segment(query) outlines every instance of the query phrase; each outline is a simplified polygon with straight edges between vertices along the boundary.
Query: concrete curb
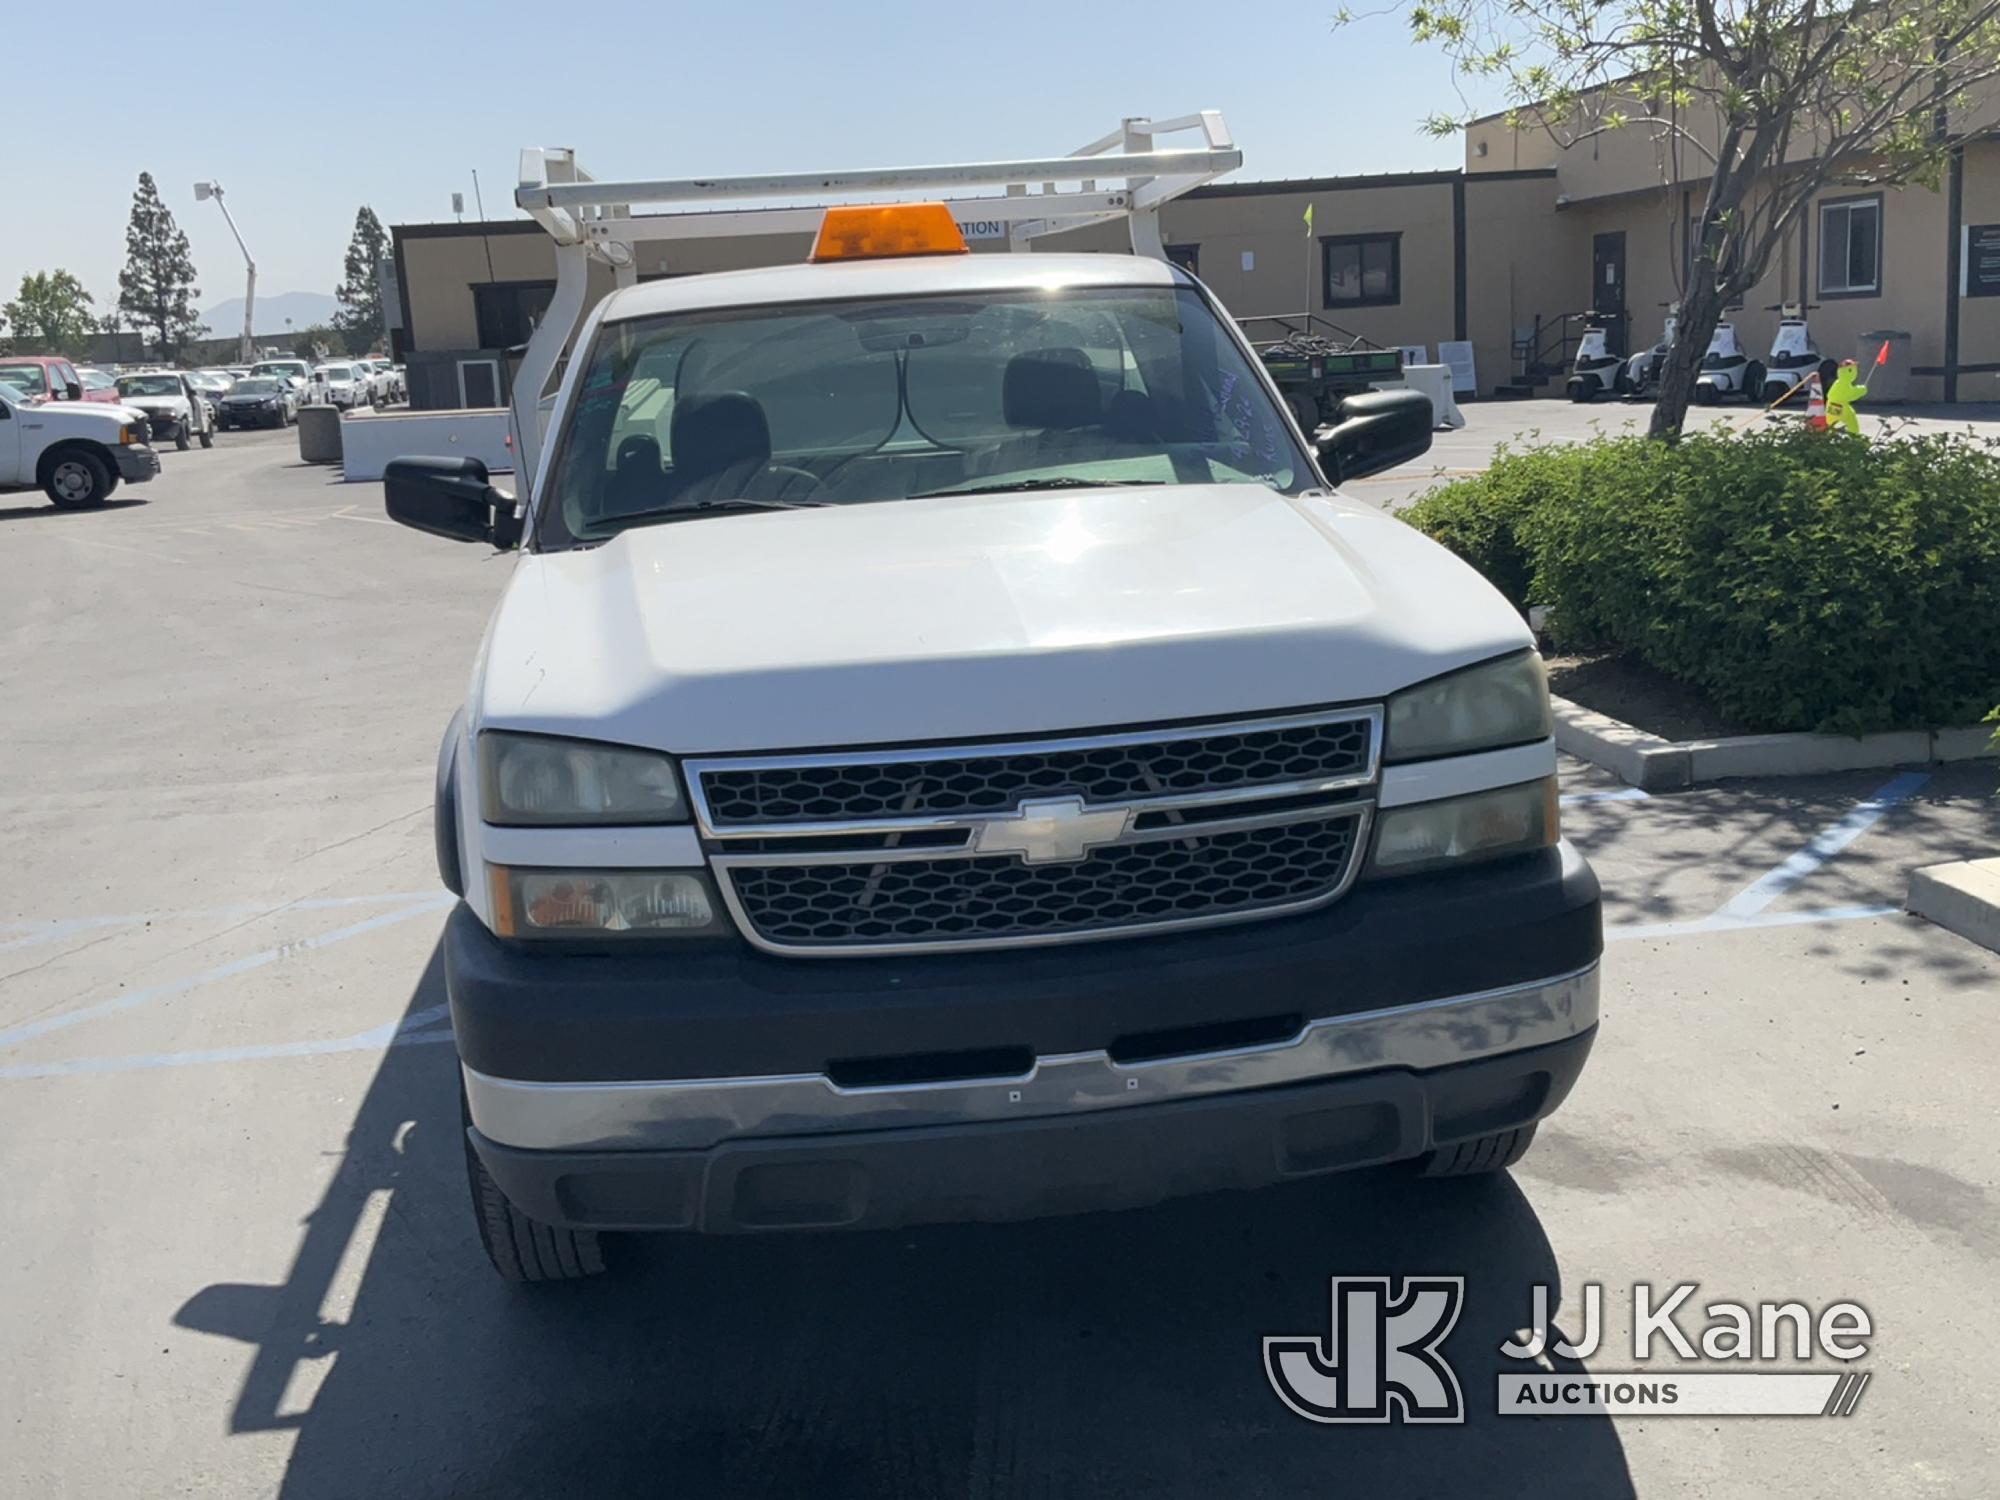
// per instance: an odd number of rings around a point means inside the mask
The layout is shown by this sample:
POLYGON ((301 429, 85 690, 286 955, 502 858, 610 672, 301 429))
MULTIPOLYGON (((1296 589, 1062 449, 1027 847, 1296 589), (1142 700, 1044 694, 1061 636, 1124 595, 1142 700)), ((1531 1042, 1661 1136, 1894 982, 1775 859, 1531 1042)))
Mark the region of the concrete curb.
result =
POLYGON ((1676 790, 1723 779, 1778 776, 1966 760, 2000 755, 1992 744, 1993 728, 1981 725, 1931 731, 1892 732, 1856 737, 1802 733, 1757 735, 1671 742, 1556 696, 1553 700, 1557 749, 1609 770, 1627 783, 1648 791, 1676 790))
POLYGON ((1953 862, 1918 869, 1911 874, 1906 910, 1988 949, 2000 952, 2000 857, 1980 860, 1953 862))

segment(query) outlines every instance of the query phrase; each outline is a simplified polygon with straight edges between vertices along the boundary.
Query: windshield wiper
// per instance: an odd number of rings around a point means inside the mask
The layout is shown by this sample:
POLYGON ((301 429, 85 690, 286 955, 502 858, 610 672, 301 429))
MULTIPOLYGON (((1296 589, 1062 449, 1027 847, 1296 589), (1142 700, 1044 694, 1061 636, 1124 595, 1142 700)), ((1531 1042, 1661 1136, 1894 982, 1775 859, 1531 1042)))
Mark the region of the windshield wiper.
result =
POLYGON ((975 495, 1045 490, 1163 485, 1168 481, 1149 479, 1093 480, 1071 477, 1046 477, 967 487, 952 487, 914 495, 907 498, 932 498, 956 495, 975 495))
POLYGON ((621 528, 629 524, 688 519, 726 511, 760 512, 765 511, 784 511, 823 507, 831 502, 806 500, 796 501, 734 498, 701 502, 691 505, 670 505, 622 513, 600 519, 598 524, 621 528))

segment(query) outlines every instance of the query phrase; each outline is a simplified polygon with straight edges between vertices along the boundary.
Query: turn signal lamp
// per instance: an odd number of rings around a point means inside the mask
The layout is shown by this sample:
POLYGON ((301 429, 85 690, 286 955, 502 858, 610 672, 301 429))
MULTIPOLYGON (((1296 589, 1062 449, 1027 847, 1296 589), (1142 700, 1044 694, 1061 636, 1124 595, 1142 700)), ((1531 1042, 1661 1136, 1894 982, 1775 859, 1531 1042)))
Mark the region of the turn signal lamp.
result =
POLYGON ((810 258, 813 262, 969 253, 968 247, 946 204, 939 202, 909 204, 835 207, 827 209, 810 258))

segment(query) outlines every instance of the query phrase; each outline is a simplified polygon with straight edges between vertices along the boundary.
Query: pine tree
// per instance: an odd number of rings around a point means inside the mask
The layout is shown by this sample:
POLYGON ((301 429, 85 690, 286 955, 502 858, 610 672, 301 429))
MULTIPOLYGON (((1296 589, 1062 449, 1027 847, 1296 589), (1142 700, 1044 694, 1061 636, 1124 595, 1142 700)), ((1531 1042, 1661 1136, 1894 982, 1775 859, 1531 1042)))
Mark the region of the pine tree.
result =
POLYGON ((353 231, 345 257, 343 281, 334 294, 340 307, 335 319, 350 354, 365 354, 382 348, 386 337, 382 306, 379 268, 389 249, 388 235, 373 210, 365 205, 358 210, 353 231))
POLYGON ((162 358, 177 358, 183 344, 208 332, 195 315, 194 300, 199 294, 188 241, 161 200, 150 173, 140 173, 127 232, 127 262, 119 277, 119 308, 136 325, 154 332, 162 358))

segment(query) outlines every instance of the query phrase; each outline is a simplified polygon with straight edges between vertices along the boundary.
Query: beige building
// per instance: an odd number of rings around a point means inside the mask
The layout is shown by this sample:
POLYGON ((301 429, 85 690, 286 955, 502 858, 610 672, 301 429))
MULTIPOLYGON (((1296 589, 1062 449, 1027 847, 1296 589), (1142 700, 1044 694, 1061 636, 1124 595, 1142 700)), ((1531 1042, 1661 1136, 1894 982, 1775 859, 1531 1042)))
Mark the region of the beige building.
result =
MULTIPOLYGON (((1421 345, 1433 360, 1445 340, 1471 343, 1477 389, 1484 394, 1514 375, 1514 333, 1572 308, 1588 268, 1551 252, 1549 230, 1559 188, 1553 169, 1473 174, 1449 171, 1206 186, 1168 203, 1161 216, 1170 255, 1200 277, 1239 320, 1312 311, 1322 332, 1350 334, 1382 346, 1421 345)), ((391 230, 401 327, 391 330, 397 353, 409 365, 414 405, 435 407, 486 403, 503 397, 521 346, 554 290, 553 242, 535 224, 519 222, 399 226, 391 230)), ((638 246, 640 280, 803 260, 810 251, 810 235, 701 238, 638 246)), ((1113 222, 1037 240, 1037 249, 1057 251, 1127 250, 1123 226, 1113 222)), ((1005 242, 976 223, 967 226, 974 251, 1001 249, 1005 242)), ((1277 325, 1251 323, 1252 336, 1278 337, 1277 325)), ((595 268, 607 293, 613 283, 609 269, 595 268)))
MULTIPOLYGON (((1702 208, 1701 180, 1665 184, 1650 138, 1639 129, 1608 133, 1570 150, 1494 116, 1467 127, 1464 170, 1206 185, 1168 203, 1161 216, 1170 255, 1201 278, 1256 338, 1280 331, 1259 317, 1311 311, 1322 327, 1387 347, 1420 346, 1434 360, 1447 340, 1470 344, 1476 395, 1556 394, 1585 308, 1623 315, 1615 336, 1621 350, 1655 342, 1702 208)), ((1778 315, 1766 305, 1807 300, 1819 351, 1837 357, 1854 354, 1867 333, 1907 333, 1910 399, 2000 400, 2000 141, 1979 137, 1962 146, 1945 187, 1861 192, 1831 188, 1814 203, 1765 278, 1731 314, 1745 352, 1757 359, 1769 348, 1778 315)), ((506 399, 519 352, 554 290, 555 254, 547 235, 528 220, 394 227, 395 352, 408 363, 415 406, 495 405, 506 399)), ((804 260, 810 236, 721 236, 640 245, 640 280, 804 260)), ((1123 250, 1123 226, 1107 223, 1038 240, 1040 250, 1123 250)), ((966 225, 974 251, 1000 249, 996 226, 966 225)), ((612 288, 611 271, 598 267, 603 292, 612 288)))
MULTIPOLYGON (((1975 130, 1955 151, 1945 180, 1937 189, 1827 187, 1788 234, 1766 275, 1729 313, 1744 351, 1755 359, 1769 351, 1781 303, 1806 301, 1816 345, 1824 356, 1848 357, 1879 348, 1878 334, 1908 335, 1907 398, 1919 401, 1988 401, 2000 399, 2000 141, 1975 130)), ((1664 304, 1676 298, 1702 214, 1707 179, 1697 155, 1689 152, 1685 174, 1664 171, 1651 137, 1642 127, 1610 132, 1563 151, 1543 132, 1513 129, 1501 115, 1473 122, 1466 132, 1466 172, 1475 179, 1489 168, 1510 177, 1526 166, 1549 165, 1557 172, 1557 234, 1586 277, 1573 298, 1575 305, 1625 313, 1626 344, 1657 341, 1664 304)))

